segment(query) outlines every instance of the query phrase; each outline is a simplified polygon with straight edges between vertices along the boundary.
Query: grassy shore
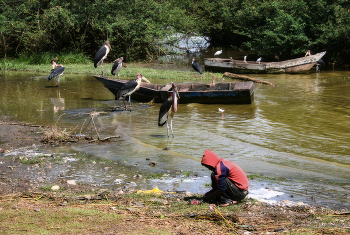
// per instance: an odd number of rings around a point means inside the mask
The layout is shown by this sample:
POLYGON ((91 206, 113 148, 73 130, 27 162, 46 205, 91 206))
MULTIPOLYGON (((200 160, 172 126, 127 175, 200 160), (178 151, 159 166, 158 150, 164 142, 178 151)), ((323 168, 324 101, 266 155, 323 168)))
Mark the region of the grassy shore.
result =
MULTIPOLYGON (((166 65, 160 62, 148 63, 124 63, 127 67, 122 69, 120 73, 121 79, 125 79, 127 80, 134 77, 138 73, 140 73, 149 79, 161 79, 163 78, 174 81, 181 80, 181 81, 188 80, 194 81, 199 79, 206 80, 212 80, 213 75, 217 78, 222 78, 222 73, 217 73, 205 72, 201 75, 193 70, 190 63, 187 68, 182 65, 182 69, 176 69, 175 65, 173 69, 161 69, 166 65)), ((44 73, 49 74, 52 68, 50 62, 43 64, 34 64, 18 59, 0 59, 0 69, 7 71, 22 71, 44 73)), ((94 74, 101 75, 101 67, 94 68, 92 60, 90 63, 70 63, 62 64, 65 68, 64 74, 83 74, 92 75, 94 74)), ((113 63, 104 63, 104 74, 109 77, 115 77, 111 74, 111 70, 113 63)), ((202 65, 203 69, 204 65, 202 65)))
POLYGON ((154 194, 131 192, 125 193, 121 191, 114 192, 83 185, 74 186, 64 185, 62 190, 45 192, 39 191, 26 193, 19 196, 9 195, 0 197, 1 204, 0 211, 0 234, 160 234, 278 234, 346 234, 350 233, 350 220, 349 215, 319 208, 314 208, 306 206, 273 206, 255 201, 250 199, 242 203, 226 207, 213 207, 206 203, 192 206, 191 201, 195 199, 200 199, 200 195, 194 195, 182 193, 166 193, 154 194))

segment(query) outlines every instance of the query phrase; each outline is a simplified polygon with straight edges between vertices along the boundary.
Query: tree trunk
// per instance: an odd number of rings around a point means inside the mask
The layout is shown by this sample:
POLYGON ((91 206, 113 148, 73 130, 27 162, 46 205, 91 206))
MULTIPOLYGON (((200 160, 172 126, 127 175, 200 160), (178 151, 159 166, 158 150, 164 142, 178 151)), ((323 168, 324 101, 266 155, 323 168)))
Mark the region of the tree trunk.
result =
POLYGON ((242 80, 247 81, 252 81, 256 83, 260 83, 269 85, 273 86, 277 86, 272 83, 265 81, 260 80, 246 76, 232 73, 226 72, 222 75, 225 77, 233 78, 242 80))

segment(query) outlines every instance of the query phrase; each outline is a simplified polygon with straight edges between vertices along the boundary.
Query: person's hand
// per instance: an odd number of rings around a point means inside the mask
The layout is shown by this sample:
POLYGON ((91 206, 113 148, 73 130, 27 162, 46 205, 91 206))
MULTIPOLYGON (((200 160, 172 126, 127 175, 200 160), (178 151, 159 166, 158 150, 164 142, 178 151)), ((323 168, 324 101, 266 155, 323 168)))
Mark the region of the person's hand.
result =
POLYGON ((204 195, 203 200, 205 202, 209 201, 208 198, 208 196, 206 195, 204 195))

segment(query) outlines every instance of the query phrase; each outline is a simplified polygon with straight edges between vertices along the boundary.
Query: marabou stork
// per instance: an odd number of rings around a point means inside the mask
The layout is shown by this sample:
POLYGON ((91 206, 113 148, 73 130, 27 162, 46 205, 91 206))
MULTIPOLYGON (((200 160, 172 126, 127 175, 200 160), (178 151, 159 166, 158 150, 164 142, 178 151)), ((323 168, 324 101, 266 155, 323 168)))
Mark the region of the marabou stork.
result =
POLYGON ((108 41, 106 41, 106 44, 100 47, 95 56, 94 63, 94 67, 97 68, 97 66, 101 64, 102 73, 102 77, 104 75, 103 70, 103 61, 107 56, 109 52, 111 49, 110 42, 108 41))
POLYGON ((222 53, 222 50, 215 52, 214 56, 219 55, 222 53))
POLYGON ((174 114, 177 112, 178 104, 178 99, 180 99, 180 97, 176 87, 175 83, 172 83, 172 86, 173 92, 169 98, 161 105, 159 113, 158 126, 163 126, 166 122, 167 124, 167 134, 169 139, 169 129, 168 120, 170 116, 170 125, 171 131, 173 138, 174 138, 172 126, 172 122, 174 114))
POLYGON ((201 74, 202 74, 202 68, 200 64, 193 58, 192 61, 192 67, 193 69, 201 74))
POLYGON ((116 79, 116 74, 118 73, 118 79, 120 76, 120 70, 122 69, 123 65, 123 57, 118 58, 120 59, 115 60, 113 65, 112 68, 111 73, 113 76, 114 74, 116 79))
POLYGON ((136 78, 137 79, 133 79, 125 83, 119 90, 117 94, 116 99, 117 100, 121 97, 123 97, 123 101, 126 111, 125 98, 127 96, 129 96, 129 104, 131 108, 131 97, 130 99, 131 94, 138 90, 140 87, 142 80, 144 80, 149 83, 150 83, 148 80, 139 73, 137 73, 136 78))
POLYGON ((55 61, 56 60, 52 60, 51 62, 52 66, 52 69, 50 74, 48 78, 48 81, 52 80, 54 78, 56 79, 56 83, 59 83, 59 78, 64 72, 65 68, 60 64, 57 65, 55 61))
POLYGON ((257 59, 256 63, 260 64, 262 59, 262 57, 261 57, 257 59))

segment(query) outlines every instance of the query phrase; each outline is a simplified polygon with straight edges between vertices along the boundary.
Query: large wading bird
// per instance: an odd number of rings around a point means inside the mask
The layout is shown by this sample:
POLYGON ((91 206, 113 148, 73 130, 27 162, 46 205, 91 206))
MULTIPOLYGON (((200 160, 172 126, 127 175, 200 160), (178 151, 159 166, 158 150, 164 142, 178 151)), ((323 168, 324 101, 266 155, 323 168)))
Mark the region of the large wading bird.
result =
POLYGON ((100 47, 95 56, 94 62, 94 66, 96 69, 98 65, 101 65, 102 75, 102 76, 104 75, 103 68, 103 60, 106 59, 107 56, 111 49, 110 42, 108 41, 106 41, 106 44, 100 47))
POLYGON ((129 105, 131 108, 131 97, 130 99, 131 94, 138 90, 140 87, 142 80, 144 80, 149 83, 150 83, 148 80, 139 73, 137 73, 136 78, 137 79, 133 79, 127 82, 123 85, 122 85, 117 94, 116 99, 117 100, 121 97, 123 97, 123 101, 126 111, 125 98, 127 96, 129 96, 129 105))
POLYGON ((161 105, 159 113, 158 126, 163 126, 166 122, 167 126, 167 135, 169 139, 169 127, 168 120, 170 116, 170 127, 172 136, 174 137, 172 126, 172 122, 174 114, 177 112, 178 104, 178 99, 180 99, 179 93, 178 93, 176 85, 173 82, 172 85, 173 92, 169 98, 161 105))
POLYGON ((51 61, 52 67, 51 73, 50 74, 48 78, 48 81, 51 81, 54 77, 55 79, 57 84, 58 82, 59 84, 59 78, 64 72, 65 68, 60 64, 57 65, 55 61, 55 59, 51 61))
POLYGON ((201 74, 202 74, 202 68, 200 64, 193 58, 192 61, 192 67, 193 69, 201 74))
POLYGON ((120 70, 122 69, 123 65, 123 57, 118 58, 120 59, 115 60, 113 65, 112 67, 111 74, 116 76, 115 77, 115 79, 118 72, 118 79, 120 76, 120 70))

